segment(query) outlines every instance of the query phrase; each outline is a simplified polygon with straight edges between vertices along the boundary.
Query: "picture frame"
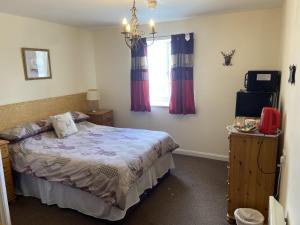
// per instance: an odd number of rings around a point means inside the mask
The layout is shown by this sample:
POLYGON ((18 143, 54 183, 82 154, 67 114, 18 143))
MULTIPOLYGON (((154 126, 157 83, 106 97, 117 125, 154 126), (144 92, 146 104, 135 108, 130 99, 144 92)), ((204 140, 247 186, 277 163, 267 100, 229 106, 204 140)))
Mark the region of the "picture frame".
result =
POLYGON ((31 80, 48 79, 52 79, 51 67, 50 58, 50 53, 49 49, 29 48, 21 48, 22 57, 24 70, 25 80, 31 80))

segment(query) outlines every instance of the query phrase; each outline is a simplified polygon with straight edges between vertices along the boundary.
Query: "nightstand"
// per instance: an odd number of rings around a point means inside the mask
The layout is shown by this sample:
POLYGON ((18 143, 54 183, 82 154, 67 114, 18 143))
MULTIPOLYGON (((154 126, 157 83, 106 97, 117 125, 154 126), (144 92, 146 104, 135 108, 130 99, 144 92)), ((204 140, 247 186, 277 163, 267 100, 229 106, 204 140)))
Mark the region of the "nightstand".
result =
POLYGON ((89 112, 86 114, 90 116, 90 117, 88 121, 95 124, 100 125, 109 126, 113 126, 113 111, 111 110, 98 110, 95 112, 89 112))
POLYGON ((15 200, 16 197, 14 192, 14 188, 12 174, 10 160, 9 158, 8 145, 9 142, 4 140, 0 140, 0 145, 1 153, 2 157, 3 169, 5 180, 6 187, 8 200, 10 202, 14 200, 15 200))

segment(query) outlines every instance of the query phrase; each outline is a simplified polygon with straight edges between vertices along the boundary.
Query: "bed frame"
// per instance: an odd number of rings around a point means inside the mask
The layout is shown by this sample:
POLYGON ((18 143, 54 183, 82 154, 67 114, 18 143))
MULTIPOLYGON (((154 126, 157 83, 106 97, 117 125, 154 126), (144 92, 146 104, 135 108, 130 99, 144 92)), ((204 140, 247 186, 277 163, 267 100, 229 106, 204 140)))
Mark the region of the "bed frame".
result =
POLYGON ((21 123, 34 121, 42 119, 45 119, 51 115, 62 113, 69 111, 80 111, 84 113, 88 111, 88 105, 86 99, 86 93, 78 93, 80 94, 75 94, 57 97, 50 98, 31 101, 12 104, 4 105, 0 106, 0 130, 11 128, 21 123))

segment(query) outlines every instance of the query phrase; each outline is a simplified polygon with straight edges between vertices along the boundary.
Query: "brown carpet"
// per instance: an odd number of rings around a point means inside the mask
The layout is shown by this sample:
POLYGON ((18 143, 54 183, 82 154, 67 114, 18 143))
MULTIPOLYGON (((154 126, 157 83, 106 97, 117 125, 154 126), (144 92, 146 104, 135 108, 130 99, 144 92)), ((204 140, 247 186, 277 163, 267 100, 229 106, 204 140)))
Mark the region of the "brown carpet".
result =
POLYGON ((117 223, 111 223, 84 215, 73 210, 65 209, 61 209, 56 206, 49 206, 41 204, 38 199, 27 197, 19 197, 14 204, 10 206, 12 221, 12 225, 100 225, 111 224, 134 225, 227 225, 226 218, 226 203, 225 199, 226 191, 226 175, 227 177, 226 163, 207 159, 197 158, 176 155, 174 156, 176 167, 169 176, 166 176, 155 189, 144 198, 143 201, 134 208, 125 219, 117 223))

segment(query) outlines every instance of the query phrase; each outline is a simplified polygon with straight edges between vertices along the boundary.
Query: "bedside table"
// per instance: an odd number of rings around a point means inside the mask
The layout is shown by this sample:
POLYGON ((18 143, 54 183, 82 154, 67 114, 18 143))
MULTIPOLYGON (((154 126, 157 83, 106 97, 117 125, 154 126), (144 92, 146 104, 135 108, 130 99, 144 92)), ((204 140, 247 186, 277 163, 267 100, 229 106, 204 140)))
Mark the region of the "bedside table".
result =
POLYGON ((8 200, 10 202, 14 200, 15 200, 16 197, 14 192, 14 188, 12 174, 10 160, 9 158, 8 145, 9 142, 4 140, 0 140, 0 146, 2 158, 3 165, 3 169, 5 180, 6 187, 8 200))
POLYGON ((99 110, 95 112, 89 112, 86 114, 90 116, 90 117, 88 121, 95 124, 100 125, 109 126, 113 126, 113 111, 111 110, 99 110))

